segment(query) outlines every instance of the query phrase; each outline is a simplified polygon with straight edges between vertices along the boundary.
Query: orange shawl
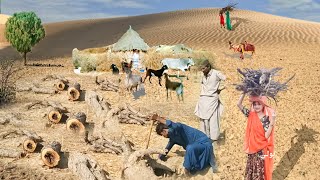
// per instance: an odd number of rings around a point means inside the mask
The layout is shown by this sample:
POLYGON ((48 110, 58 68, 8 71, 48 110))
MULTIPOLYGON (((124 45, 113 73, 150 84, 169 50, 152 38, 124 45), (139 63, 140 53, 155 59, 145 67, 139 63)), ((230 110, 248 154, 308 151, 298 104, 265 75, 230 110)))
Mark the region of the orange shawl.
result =
MULTIPOLYGON (((245 152, 249 154, 257 153, 258 151, 263 150, 264 160, 264 170, 265 180, 271 180, 272 178, 273 161, 274 149, 274 130, 272 130, 269 139, 265 138, 265 132, 262 124, 256 112, 252 109, 251 110, 248 118, 245 137, 244 149, 245 147, 245 152)), ((269 107, 266 104, 266 98, 267 97, 264 96, 260 97, 250 97, 250 102, 258 101, 266 106, 264 106, 264 114, 270 118, 273 110, 269 107)))

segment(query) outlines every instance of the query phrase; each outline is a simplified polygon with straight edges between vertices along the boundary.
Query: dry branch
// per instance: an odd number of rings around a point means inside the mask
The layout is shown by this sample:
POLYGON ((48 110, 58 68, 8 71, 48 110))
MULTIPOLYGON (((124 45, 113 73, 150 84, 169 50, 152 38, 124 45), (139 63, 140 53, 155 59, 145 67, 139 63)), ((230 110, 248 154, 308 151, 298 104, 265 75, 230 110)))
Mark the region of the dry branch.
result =
POLYGON ((59 142, 53 141, 51 144, 46 147, 43 148, 41 152, 41 158, 44 164, 49 167, 53 167, 57 166, 60 160, 60 155, 59 155, 61 151, 61 144, 59 142))
POLYGON ((98 80, 98 78, 96 75, 96 81, 95 81, 97 85, 99 85, 101 90, 110 91, 118 92, 119 90, 119 85, 116 84, 110 81, 106 78, 103 80, 98 80))
POLYGON ((0 157, 4 157, 15 158, 20 158, 24 156, 25 155, 24 152, 20 151, 18 151, 11 149, 4 149, 0 148, 0 157))
POLYGON ((74 174, 76 174, 79 178, 81 180, 105 180, 109 179, 109 178, 106 172, 100 167, 96 161, 83 154, 79 153, 71 153, 69 157, 68 164, 68 168, 72 170, 74 174))
POLYGON ((26 110, 28 110, 38 108, 45 108, 50 106, 54 109, 58 109, 60 111, 65 113, 66 111, 67 113, 67 109, 63 106, 62 107, 61 103, 56 102, 52 101, 34 101, 36 102, 27 103, 25 106, 26 110))
POLYGON ((28 86, 26 84, 22 85, 20 84, 16 84, 16 91, 18 92, 27 91, 31 91, 35 93, 48 94, 55 94, 56 92, 56 90, 49 88, 41 88, 36 85, 37 84, 32 84, 28 86))

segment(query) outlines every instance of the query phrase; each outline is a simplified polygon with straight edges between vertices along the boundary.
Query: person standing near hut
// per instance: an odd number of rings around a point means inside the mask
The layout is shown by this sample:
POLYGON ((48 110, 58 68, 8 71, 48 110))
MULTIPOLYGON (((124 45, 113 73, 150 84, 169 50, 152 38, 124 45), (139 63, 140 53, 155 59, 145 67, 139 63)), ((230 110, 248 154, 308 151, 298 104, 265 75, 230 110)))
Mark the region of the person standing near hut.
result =
POLYGON ((206 134, 210 138, 214 141, 218 140, 220 133, 220 120, 223 110, 223 106, 219 98, 219 96, 221 89, 219 90, 220 82, 226 79, 225 75, 224 75, 219 71, 212 69, 212 66, 208 60, 206 60, 201 64, 201 69, 204 75, 201 81, 201 88, 200 97, 197 104, 195 108, 195 115, 200 118, 200 130, 206 134))
POLYGON ((244 146, 245 151, 248 155, 245 173, 245 179, 248 180, 256 179, 267 180, 271 180, 272 178, 273 159, 274 153, 274 131, 275 121, 276 115, 274 110, 268 106, 266 102, 268 97, 264 96, 250 96, 249 99, 250 103, 252 103, 250 110, 243 106, 242 103, 246 93, 243 93, 240 98, 237 105, 242 113, 248 118, 247 123, 244 146))
POLYGON ((228 10, 226 10, 225 14, 226 12, 226 20, 227 28, 228 30, 232 30, 232 28, 230 16, 230 11, 228 10))
POLYGON ((140 58, 139 51, 136 49, 133 50, 132 61, 131 59, 132 63, 132 70, 138 70, 140 66, 140 58))

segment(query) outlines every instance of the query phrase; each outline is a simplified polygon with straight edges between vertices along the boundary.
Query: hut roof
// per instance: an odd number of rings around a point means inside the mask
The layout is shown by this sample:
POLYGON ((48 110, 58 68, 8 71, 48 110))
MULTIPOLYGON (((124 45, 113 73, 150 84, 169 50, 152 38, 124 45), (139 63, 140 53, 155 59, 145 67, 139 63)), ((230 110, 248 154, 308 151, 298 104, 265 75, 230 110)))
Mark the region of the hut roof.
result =
POLYGON ((135 49, 145 51, 147 51, 149 48, 148 43, 147 45, 137 32, 132 29, 131 26, 130 26, 126 33, 119 39, 117 43, 115 43, 113 47, 113 51, 129 51, 135 49))

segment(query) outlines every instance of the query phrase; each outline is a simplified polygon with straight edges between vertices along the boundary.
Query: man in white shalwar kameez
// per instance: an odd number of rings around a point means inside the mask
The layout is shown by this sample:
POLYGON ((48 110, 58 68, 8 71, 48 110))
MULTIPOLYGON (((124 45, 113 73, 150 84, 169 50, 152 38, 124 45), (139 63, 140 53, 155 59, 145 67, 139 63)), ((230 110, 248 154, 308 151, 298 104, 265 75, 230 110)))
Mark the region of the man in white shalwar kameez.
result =
POLYGON ((223 111, 223 106, 219 98, 220 89, 219 88, 221 81, 226 79, 225 75, 224 75, 219 71, 213 69, 209 61, 205 60, 202 64, 201 69, 204 75, 201 80, 201 88, 200 97, 198 102, 195 108, 195 115, 200 118, 200 130, 206 134, 210 139, 214 141, 218 140, 220 133, 220 121, 221 115, 223 111))

